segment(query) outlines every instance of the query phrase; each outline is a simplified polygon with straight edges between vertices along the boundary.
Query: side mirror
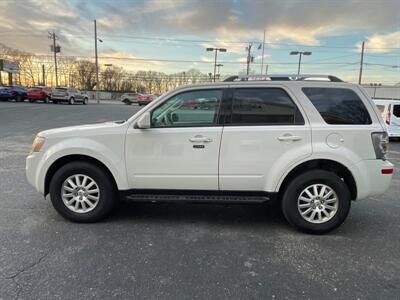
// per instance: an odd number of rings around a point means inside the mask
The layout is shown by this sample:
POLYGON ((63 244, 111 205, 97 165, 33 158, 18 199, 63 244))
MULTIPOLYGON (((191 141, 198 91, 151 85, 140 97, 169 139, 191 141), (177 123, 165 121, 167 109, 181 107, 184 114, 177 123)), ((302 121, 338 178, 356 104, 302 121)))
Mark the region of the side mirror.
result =
POLYGON ((137 129, 147 129, 151 127, 151 119, 150 112, 146 112, 141 116, 140 117, 136 123, 135 122, 134 128, 137 129))

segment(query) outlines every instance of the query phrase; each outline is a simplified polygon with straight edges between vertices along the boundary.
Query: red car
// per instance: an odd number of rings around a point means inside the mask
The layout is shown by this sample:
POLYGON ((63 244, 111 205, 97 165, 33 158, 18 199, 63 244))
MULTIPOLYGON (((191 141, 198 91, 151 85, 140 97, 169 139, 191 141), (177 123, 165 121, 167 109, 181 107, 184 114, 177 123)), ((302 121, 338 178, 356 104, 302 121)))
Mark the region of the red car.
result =
POLYGON ((136 98, 139 105, 139 106, 146 105, 152 101, 156 98, 158 98, 154 95, 150 94, 138 94, 136 98))
POLYGON ((51 89, 46 87, 34 87, 30 89, 29 88, 27 95, 28 100, 29 98, 29 102, 43 101, 48 104, 51 98, 51 89))

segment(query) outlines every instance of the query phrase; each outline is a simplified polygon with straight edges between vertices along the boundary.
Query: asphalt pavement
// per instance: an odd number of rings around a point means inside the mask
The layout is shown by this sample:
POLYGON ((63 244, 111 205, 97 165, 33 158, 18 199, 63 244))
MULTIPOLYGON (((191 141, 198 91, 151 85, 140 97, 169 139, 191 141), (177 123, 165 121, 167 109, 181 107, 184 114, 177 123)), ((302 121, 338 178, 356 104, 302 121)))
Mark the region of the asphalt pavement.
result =
MULTIPOLYGON (((317 236, 300 233, 289 226, 275 207, 268 205, 121 204, 109 219, 97 224, 76 224, 65 220, 55 212, 50 202, 37 193, 25 178, 25 160, 36 132, 50 128, 125 119, 137 111, 138 107, 114 104, 63 105, 0 102, 0 299, 260 299, 400 299, 400 174, 398 166, 391 187, 384 195, 353 203, 348 219, 339 229, 326 235, 317 236)), ((400 166, 400 142, 392 142, 390 146, 389 160, 400 166)))

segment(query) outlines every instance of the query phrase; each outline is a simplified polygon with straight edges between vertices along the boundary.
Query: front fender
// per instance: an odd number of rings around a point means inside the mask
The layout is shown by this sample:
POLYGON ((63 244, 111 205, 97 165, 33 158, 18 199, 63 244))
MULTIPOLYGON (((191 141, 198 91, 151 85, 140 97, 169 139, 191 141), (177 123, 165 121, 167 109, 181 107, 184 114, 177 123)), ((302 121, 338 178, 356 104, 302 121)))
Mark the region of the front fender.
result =
POLYGON ((81 137, 73 137, 68 139, 64 139, 54 144, 44 151, 42 158, 37 167, 37 179, 36 186, 39 187, 41 193, 44 193, 45 178, 49 169, 54 162, 63 157, 70 155, 84 155, 96 159, 105 165, 113 176, 119 190, 128 188, 125 164, 124 159, 124 139, 118 139, 107 141, 109 146, 92 139, 81 137))

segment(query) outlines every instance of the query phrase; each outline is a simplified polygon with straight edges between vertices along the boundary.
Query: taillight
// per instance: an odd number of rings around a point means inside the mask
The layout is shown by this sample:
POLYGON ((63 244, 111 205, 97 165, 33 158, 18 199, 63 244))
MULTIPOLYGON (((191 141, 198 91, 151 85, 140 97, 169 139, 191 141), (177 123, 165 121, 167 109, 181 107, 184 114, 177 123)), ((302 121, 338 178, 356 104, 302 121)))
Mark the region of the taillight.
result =
POLYGON ((388 152, 389 144, 389 140, 387 132, 375 132, 370 136, 372 136, 372 140, 376 156, 376 159, 381 159, 385 160, 386 158, 386 153, 388 152))
POLYGON ((390 125, 391 117, 391 112, 389 111, 387 111, 386 118, 386 124, 389 125, 390 125))
POLYGON ((69 95, 68 92, 65 92, 64 95, 67 96, 69 95))

